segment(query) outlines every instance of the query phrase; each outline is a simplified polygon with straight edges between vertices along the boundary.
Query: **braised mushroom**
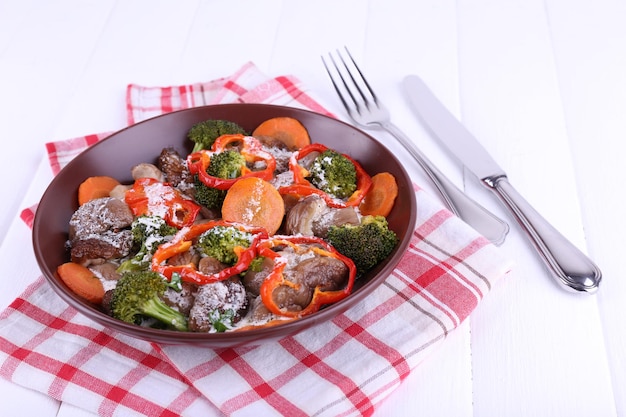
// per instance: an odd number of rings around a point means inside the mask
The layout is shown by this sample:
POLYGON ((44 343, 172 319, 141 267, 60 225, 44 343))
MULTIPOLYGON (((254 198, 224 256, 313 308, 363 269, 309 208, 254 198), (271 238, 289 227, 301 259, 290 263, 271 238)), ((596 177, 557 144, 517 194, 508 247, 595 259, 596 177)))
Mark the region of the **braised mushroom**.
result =
POLYGON ((164 179, 164 175, 162 171, 156 166, 152 164, 148 163, 141 163, 131 168, 131 174, 134 180, 145 178, 152 178, 162 182, 164 179))
POLYGON ((325 237, 330 227, 334 225, 353 224, 360 224, 359 215, 353 207, 339 208, 334 208, 328 207, 323 199, 316 195, 311 195, 302 199, 289 209, 286 217, 285 226, 286 233, 293 235, 299 235, 325 237))
POLYGON ((290 311, 299 311, 303 309, 311 302, 314 290, 317 286, 323 291, 329 291, 336 290, 344 286, 349 273, 348 268, 341 260, 335 258, 315 256, 304 260, 300 262, 292 269, 285 271, 285 279, 298 285, 293 286, 281 285, 274 290, 272 296, 275 303, 281 308, 290 311))

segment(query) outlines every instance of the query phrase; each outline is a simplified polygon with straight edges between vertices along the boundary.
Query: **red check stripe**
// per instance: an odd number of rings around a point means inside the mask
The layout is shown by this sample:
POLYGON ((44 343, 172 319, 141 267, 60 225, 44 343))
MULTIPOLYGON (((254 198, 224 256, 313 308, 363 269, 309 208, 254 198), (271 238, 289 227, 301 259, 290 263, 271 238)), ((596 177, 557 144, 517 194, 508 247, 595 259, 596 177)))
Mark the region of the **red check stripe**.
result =
POLYGON ((54 142, 50 142, 45 145, 52 170, 55 175, 72 159, 83 150, 110 135, 111 132, 105 132, 97 134, 93 134, 81 137, 72 138, 65 141, 54 142))
MULTIPOLYGON (((69 383, 90 388, 93 392, 102 396, 104 405, 109 399, 114 409, 123 406, 135 411, 145 413, 150 416, 165 415, 177 415, 156 404, 151 403, 119 386, 112 385, 93 375, 82 371, 79 366, 73 366, 37 352, 20 348, 3 339, 7 346, 13 347, 15 354, 10 354, 16 366, 24 363, 34 367, 41 363, 47 364, 47 371, 56 375, 47 392, 51 397, 59 400, 63 398, 63 392, 69 383)), ((6 377, 4 366, 0 371, 6 377)), ((110 415, 108 412, 102 415, 110 415)))
POLYGON ((373 405, 367 395, 359 389, 358 385, 354 381, 325 362, 325 358, 334 353, 338 343, 341 344, 348 342, 349 338, 340 334, 338 338, 344 339, 339 341, 335 339, 316 352, 311 351, 304 345, 293 338, 284 339, 281 343, 285 350, 301 363, 303 372, 309 369, 316 373, 322 378, 339 388, 344 394, 346 399, 352 403, 356 409, 363 411, 373 409, 373 405))
POLYGON ((42 278, 29 287, 22 297, 18 297, 0 316, 2 320, 13 314, 38 320, 40 331, 35 332, 18 346, 6 337, 0 336, 0 347, 8 355, 0 367, 0 375, 8 379, 24 382, 21 375, 25 367, 39 370, 50 376, 45 393, 55 399, 64 400, 69 395, 75 395, 76 387, 80 387, 99 399, 94 405, 93 411, 105 416, 111 416, 123 410, 130 415, 146 413, 151 416, 171 416, 180 415, 200 397, 198 393, 191 385, 181 392, 169 405, 147 400, 134 392, 134 388, 148 376, 161 373, 163 382, 169 379, 181 381, 181 375, 173 368, 155 351, 138 349, 122 341, 116 334, 102 331, 93 327, 90 322, 80 323, 75 320, 80 316, 75 310, 61 304, 62 308, 55 310, 55 315, 29 300, 47 286, 42 278), (102 363, 100 357, 111 357, 111 355, 128 358, 134 365, 126 369, 113 383, 102 377, 111 361, 102 363), (50 352, 49 344, 59 337, 63 340, 73 340, 72 348, 68 350, 58 346, 50 352), (94 361, 98 364, 95 371, 90 372, 94 361))
POLYGON ((288 94, 292 96, 301 106, 317 113, 324 114, 328 116, 334 116, 329 112, 308 94, 304 94, 302 91, 294 82, 290 77, 280 76, 275 79, 285 90, 288 94))
POLYGON ((410 372, 410 365, 399 351, 368 331, 369 323, 373 320, 378 321, 388 314, 387 308, 381 305, 374 309, 362 318, 364 325, 357 322, 351 322, 342 314, 332 321, 343 329, 347 335, 358 341, 369 350, 384 358, 392 367, 400 379, 404 379, 410 372))
MULTIPOLYGON (((252 402, 263 399, 273 409, 281 415, 298 417, 297 416, 306 417, 307 414, 300 409, 291 401, 282 395, 274 385, 277 381, 267 381, 258 373, 254 367, 235 352, 231 350, 227 350, 220 355, 226 364, 233 368, 242 378, 244 378, 251 388, 227 401, 222 406, 222 411, 229 415, 238 411, 244 406, 248 406, 252 402)), ((280 380, 278 386, 280 388, 280 380)))
POLYGON ((231 80, 229 80, 224 84, 224 88, 228 89, 229 90, 235 94, 239 96, 243 96, 247 91, 248 90, 235 82, 231 80))

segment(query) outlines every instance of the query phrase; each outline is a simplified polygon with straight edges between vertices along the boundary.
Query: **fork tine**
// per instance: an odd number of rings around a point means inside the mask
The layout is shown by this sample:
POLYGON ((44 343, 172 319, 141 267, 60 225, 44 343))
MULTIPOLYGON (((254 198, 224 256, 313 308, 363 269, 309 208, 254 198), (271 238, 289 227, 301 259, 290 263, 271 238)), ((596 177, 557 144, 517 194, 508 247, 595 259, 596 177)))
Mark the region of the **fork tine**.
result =
MULTIPOLYGON (((343 90, 340 88, 339 83, 335 80, 330 71, 329 74, 337 92, 344 106, 349 114, 352 115, 355 111, 359 116, 362 111, 360 102, 353 93, 354 88, 349 85, 347 80, 332 54, 329 52, 329 56, 337 75, 340 79, 343 86, 343 90), (348 101, 348 95, 353 105, 352 107, 348 101), (347 97, 343 91, 344 90, 347 92, 347 97)), ((344 69, 352 79, 353 84, 358 88, 354 83, 354 79, 344 62, 344 69)), ((339 54, 338 50, 336 54, 339 54)))
MULTIPOLYGON (((376 95, 367 80, 364 76, 361 70, 352 56, 347 47, 344 46, 345 50, 353 65, 359 74, 360 77, 367 89, 371 95, 375 103, 378 105, 378 99, 376 95)), ((368 101, 363 92, 354 78, 351 71, 348 72, 359 92, 367 104, 368 101)), ((348 68, 342 56, 340 55, 341 60, 344 62, 344 67, 348 68)))
POLYGON ((348 114, 352 115, 355 113, 361 116, 363 112, 362 106, 364 105, 368 110, 372 110, 371 106, 375 106, 378 110, 382 110, 382 105, 380 104, 376 95, 353 58, 347 47, 344 47, 349 60, 345 59, 342 53, 338 50, 335 51, 340 61, 335 60, 332 53, 328 54, 337 75, 341 82, 336 79, 323 56, 322 60, 329 75, 332 83, 348 114), (347 95, 349 95, 350 99, 354 106, 349 105, 347 95), (343 89, 339 86, 343 84, 343 89), (344 89, 347 94, 344 93, 344 89))
MULTIPOLYGON (((328 74, 332 84, 344 107, 350 115, 351 110, 350 107, 346 101, 343 94, 336 81, 334 77, 323 56, 321 58, 324 66, 328 74)), ((345 87, 347 88, 345 81, 339 72, 337 67, 333 59, 332 60, 332 55, 329 54, 330 58, 332 61, 345 87)), ((351 94, 348 89, 349 94, 351 94)))
MULTIPOLYGON (((353 102, 356 107, 357 113, 361 113, 359 102, 356 98, 347 82, 335 60, 331 54, 329 55, 334 66, 341 79, 346 90, 350 96, 353 102)), ((347 73, 352 81, 352 83, 357 89, 364 101, 366 100, 362 92, 358 87, 354 78, 352 74, 338 50, 336 52, 339 57, 340 58, 344 68, 347 73)))

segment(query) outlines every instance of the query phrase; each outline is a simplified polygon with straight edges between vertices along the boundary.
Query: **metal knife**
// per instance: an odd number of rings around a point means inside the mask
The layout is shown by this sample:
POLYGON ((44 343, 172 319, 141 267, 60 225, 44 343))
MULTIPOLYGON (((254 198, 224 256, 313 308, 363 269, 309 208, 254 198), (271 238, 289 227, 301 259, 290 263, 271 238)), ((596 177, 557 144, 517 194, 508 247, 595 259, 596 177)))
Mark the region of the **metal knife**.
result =
POLYGON ((511 212, 523 229, 558 283, 568 290, 575 292, 595 293, 603 276, 598 266, 562 235, 523 198, 510 183, 506 173, 488 153, 479 142, 445 107, 418 76, 410 75, 403 80, 404 91, 413 110, 434 135, 447 149, 454 156, 486 186, 494 192, 511 212))

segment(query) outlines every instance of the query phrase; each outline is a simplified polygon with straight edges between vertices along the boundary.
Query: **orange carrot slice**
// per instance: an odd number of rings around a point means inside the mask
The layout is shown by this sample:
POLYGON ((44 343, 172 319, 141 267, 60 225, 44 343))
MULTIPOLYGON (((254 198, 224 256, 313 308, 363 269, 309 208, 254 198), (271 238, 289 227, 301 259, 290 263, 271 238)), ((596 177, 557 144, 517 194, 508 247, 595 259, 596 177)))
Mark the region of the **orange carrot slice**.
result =
POLYGON ((268 182, 256 177, 248 177, 240 180, 231 186, 227 192, 222 207, 222 218, 227 221, 243 223, 251 226, 262 227, 272 236, 277 231, 282 223, 285 212, 284 203, 282 198, 278 191, 268 182))
POLYGON ((308 145, 311 143, 308 132, 301 122, 296 119, 289 117, 276 117, 265 121, 262 123, 253 131, 252 136, 267 136, 278 140, 284 143, 289 149, 296 150, 308 145))
POLYGON ((61 265, 57 268, 57 272, 62 281, 76 294, 90 302, 98 304, 102 302, 105 292, 102 283, 88 268, 73 262, 68 262, 61 265))
POLYGON ((396 180, 394 176, 387 172, 383 172, 377 174, 372 177, 372 185, 370 189, 359 206, 360 214, 367 215, 375 215, 388 216, 394 206, 395 200, 398 194, 398 188, 396 180))
POLYGON ((78 196, 79 206, 89 201, 97 198, 108 197, 110 193, 116 186, 120 185, 120 183, 117 179, 107 176, 93 176, 88 178, 79 185, 78 196))

